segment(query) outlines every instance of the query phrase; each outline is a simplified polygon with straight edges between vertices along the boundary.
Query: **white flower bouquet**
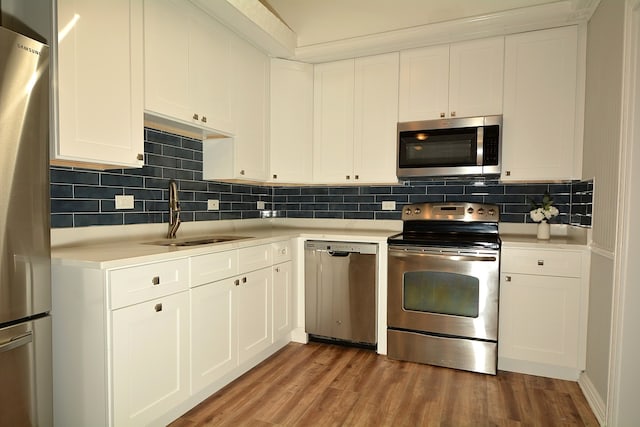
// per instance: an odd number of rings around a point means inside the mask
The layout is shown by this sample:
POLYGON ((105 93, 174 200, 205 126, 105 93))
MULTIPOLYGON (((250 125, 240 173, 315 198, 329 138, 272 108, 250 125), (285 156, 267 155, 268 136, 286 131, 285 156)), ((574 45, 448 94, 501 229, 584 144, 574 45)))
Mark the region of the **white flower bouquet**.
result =
POLYGON ((559 214, 559 210, 553 206, 553 200, 547 191, 543 196, 542 203, 539 205, 532 200, 531 203, 533 209, 530 212, 530 217, 533 221, 537 223, 544 222, 548 221, 559 214))

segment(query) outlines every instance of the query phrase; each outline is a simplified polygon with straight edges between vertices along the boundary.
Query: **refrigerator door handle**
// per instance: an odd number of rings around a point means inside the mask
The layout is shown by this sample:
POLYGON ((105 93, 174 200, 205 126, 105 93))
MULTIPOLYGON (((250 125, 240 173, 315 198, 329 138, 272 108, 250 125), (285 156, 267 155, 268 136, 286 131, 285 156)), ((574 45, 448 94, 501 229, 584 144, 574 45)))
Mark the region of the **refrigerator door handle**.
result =
POLYGON ((5 342, 0 344, 0 353, 9 351, 27 344, 33 342, 33 335, 32 331, 28 331, 30 332, 13 337, 9 340, 5 342))

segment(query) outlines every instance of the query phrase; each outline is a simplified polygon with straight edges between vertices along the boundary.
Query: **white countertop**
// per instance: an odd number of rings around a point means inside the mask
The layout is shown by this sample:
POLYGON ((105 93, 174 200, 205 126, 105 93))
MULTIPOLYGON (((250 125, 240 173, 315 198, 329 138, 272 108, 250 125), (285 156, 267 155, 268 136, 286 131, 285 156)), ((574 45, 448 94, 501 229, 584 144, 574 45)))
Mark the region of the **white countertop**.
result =
MULTIPOLYGON (((239 240, 194 246, 163 246, 149 243, 163 240, 166 224, 158 224, 138 226, 99 227, 85 230, 74 229, 52 230, 52 263, 60 265, 71 265, 99 269, 124 267, 132 264, 154 262, 246 247, 275 242, 297 237, 312 239, 385 243, 388 237, 399 232, 402 226, 401 221, 294 220, 267 220, 216 221, 205 224, 188 224, 178 234, 178 240, 221 235, 247 237, 239 240)), ((535 236, 535 224, 500 224, 500 236, 505 247, 570 248, 585 247, 588 241, 589 229, 562 225, 552 226, 551 240, 538 240, 535 236)))
POLYGON ((312 239, 385 243, 388 237, 399 232, 397 229, 385 228, 335 227, 313 227, 285 226, 267 222, 260 224, 252 224, 248 227, 237 227, 233 229, 209 230, 205 232, 178 234, 178 240, 211 236, 234 236, 247 238, 225 242, 192 246, 166 246, 148 243, 166 240, 159 236, 146 234, 123 236, 116 239, 112 238, 79 240, 52 245, 52 263, 60 265, 72 265, 90 268, 116 268, 138 263, 154 262, 209 253, 217 252, 270 243, 297 237, 312 239))

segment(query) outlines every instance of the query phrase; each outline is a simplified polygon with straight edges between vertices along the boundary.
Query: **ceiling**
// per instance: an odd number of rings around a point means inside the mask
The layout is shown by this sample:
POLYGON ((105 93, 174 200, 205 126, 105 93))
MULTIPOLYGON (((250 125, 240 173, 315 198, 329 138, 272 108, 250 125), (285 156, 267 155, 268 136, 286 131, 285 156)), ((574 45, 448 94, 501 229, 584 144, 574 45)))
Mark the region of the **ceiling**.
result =
MULTIPOLYGON (((441 22, 492 14, 503 11, 536 6, 544 4, 561 2, 564 0, 259 0, 286 24, 297 36, 297 46, 302 47, 338 41, 441 22)), ((581 1, 573 0, 574 7, 581 1)))

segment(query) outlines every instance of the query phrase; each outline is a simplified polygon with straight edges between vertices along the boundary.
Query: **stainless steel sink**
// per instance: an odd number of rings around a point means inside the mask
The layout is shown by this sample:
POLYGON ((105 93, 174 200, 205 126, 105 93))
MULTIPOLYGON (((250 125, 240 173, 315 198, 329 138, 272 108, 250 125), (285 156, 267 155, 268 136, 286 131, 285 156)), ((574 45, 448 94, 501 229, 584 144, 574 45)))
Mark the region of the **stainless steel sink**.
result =
POLYGON ((219 243, 227 242, 244 239, 251 238, 247 236, 206 236, 204 237, 191 238, 177 239, 167 239, 156 241, 150 242, 146 242, 146 244, 162 246, 173 246, 180 247, 191 246, 195 246, 219 243))

